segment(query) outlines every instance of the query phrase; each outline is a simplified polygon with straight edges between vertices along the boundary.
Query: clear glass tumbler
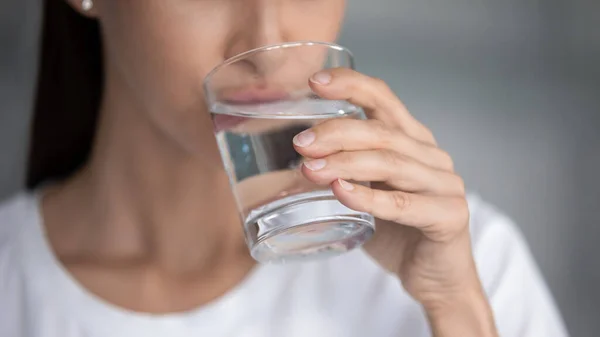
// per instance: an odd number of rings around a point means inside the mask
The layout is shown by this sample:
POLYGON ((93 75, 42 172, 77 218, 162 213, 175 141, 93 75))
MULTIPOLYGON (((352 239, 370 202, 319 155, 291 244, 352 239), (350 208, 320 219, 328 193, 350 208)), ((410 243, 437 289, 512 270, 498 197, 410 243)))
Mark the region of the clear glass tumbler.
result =
POLYGON ((360 246, 374 233, 374 218, 369 214, 352 210, 338 202, 329 187, 313 184, 303 177, 300 168, 304 159, 294 149, 292 140, 295 135, 314 125, 333 118, 365 118, 362 109, 347 102, 321 99, 311 91, 308 80, 311 75, 323 69, 354 66, 353 56, 348 50, 338 45, 321 42, 294 42, 254 49, 229 59, 210 72, 204 82, 206 101, 213 121, 216 138, 244 226, 246 240, 252 255, 258 262, 278 262, 339 254, 360 246))

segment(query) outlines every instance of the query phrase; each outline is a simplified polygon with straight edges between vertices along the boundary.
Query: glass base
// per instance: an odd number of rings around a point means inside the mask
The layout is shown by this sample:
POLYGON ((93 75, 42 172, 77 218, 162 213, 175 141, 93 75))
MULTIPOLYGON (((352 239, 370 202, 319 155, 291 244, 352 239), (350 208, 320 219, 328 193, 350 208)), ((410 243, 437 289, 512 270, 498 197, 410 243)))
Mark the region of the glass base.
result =
POLYGON ((253 258, 260 262, 281 262, 310 259, 336 255, 349 251, 360 246, 371 237, 375 229, 373 216, 369 214, 352 210, 344 206, 338 201, 330 190, 324 190, 300 194, 287 197, 253 210, 248 217, 245 226, 247 240, 253 258))

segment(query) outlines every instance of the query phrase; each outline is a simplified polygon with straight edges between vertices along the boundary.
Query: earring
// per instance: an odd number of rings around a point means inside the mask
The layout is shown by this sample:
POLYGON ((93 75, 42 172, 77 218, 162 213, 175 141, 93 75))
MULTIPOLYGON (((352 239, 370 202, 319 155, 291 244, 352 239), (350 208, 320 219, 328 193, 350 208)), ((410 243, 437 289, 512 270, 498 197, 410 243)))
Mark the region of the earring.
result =
POLYGON ((93 4, 94 5, 92 0, 82 0, 82 1, 81 5, 83 10, 87 12, 88 11, 89 11, 93 8, 93 4))

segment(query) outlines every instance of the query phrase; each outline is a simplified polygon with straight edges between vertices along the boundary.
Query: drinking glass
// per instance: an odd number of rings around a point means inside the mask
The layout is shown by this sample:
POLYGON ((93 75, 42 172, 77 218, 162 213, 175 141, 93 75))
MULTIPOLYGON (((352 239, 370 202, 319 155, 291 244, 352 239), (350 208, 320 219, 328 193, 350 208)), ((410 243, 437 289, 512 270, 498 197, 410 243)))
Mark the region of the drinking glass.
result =
POLYGON ((295 135, 312 126, 333 118, 365 119, 364 112, 358 107, 342 100, 326 100, 315 95, 308 86, 310 76, 323 69, 344 67, 354 69, 353 55, 345 48, 335 44, 320 42, 293 42, 254 49, 228 59, 209 73, 204 82, 206 100, 212 119, 218 145, 243 224, 246 240, 253 258, 260 262, 280 262, 339 254, 361 246, 375 231, 373 215, 348 209, 336 199, 329 186, 322 186, 309 182, 300 171, 304 158, 295 151, 292 140, 295 135))

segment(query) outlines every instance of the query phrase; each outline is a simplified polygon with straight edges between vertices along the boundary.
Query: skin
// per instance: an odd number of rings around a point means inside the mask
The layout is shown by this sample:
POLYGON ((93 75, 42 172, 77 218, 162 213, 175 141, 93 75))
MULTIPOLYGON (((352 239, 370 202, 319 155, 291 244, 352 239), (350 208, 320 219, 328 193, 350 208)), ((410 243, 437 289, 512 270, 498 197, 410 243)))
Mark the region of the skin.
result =
MULTIPOLYGON (((254 266, 244 242, 226 175, 222 168, 208 113, 203 108, 202 79, 216 65, 237 53, 267 44, 298 40, 335 41, 343 16, 345 1, 254 0, 234 1, 95 0, 93 11, 83 13, 79 1, 69 0, 74 9, 100 21, 105 44, 106 82, 98 132, 90 162, 75 176, 46 190, 41 207, 50 243, 63 264, 82 285, 105 300, 131 310, 160 313, 190 310, 218 298, 240 282, 254 266)), ((350 70, 337 69, 311 76, 311 90, 325 98, 345 99, 364 108, 370 120, 329 120, 295 137, 294 146, 301 155, 314 160, 304 163, 301 171, 310 182, 330 186, 341 202, 351 208, 372 213, 378 218, 376 235, 366 246, 367 251, 386 269, 397 276, 405 288, 425 309, 435 336, 497 336, 490 308, 482 291, 472 255, 468 227, 469 216, 462 180, 455 174, 450 156, 438 147, 430 131, 412 117, 401 102, 382 81, 350 70), (351 184, 346 181, 373 181, 372 188, 351 184)))

